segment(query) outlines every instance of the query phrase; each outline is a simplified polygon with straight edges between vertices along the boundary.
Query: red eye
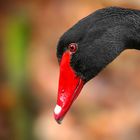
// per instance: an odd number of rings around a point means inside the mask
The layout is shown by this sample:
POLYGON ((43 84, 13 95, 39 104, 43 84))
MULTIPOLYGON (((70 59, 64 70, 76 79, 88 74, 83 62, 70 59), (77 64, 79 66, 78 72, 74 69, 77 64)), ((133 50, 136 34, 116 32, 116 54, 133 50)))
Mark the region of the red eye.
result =
POLYGON ((69 49, 71 53, 75 53, 77 51, 78 47, 79 46, 75 43, 71 43, 69 46, 69 49))

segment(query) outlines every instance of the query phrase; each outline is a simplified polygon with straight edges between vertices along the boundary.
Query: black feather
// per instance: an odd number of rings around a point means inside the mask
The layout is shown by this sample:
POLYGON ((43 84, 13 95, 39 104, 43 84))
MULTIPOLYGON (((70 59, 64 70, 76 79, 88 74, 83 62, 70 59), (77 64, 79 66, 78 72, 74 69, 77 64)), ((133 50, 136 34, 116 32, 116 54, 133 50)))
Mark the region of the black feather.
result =
POLYGON ((80 76, 86 81, 90 80, 92 78, 98 74, 103 68, 117 57, 120 53, 126 49, 140 49, 140 12, 139 10, 135 10, 115 7, 110 7, 108 8, 100 9, 86 17, 81 20, 66 32, 64 34, 60 39, 60 40, 57 47, 57 56, 60 61, 61 59, 63 54, 67 49, 68 45, 71 43, 77 43, 79 48, 78 49, 76 53, 72 55, 71 60, 71 65, 75 72, 80 76))

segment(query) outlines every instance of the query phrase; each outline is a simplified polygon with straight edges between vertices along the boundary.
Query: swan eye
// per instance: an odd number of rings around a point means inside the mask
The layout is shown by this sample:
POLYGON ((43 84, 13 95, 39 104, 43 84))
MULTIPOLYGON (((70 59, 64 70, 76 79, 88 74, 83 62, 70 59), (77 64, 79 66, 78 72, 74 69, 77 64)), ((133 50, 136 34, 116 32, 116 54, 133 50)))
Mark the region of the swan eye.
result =
POLYGON ((75 53, 77 51, 78 47, 79 46, 75 43, 71 43, 68 47, 70 52, 73 53, 75 53))

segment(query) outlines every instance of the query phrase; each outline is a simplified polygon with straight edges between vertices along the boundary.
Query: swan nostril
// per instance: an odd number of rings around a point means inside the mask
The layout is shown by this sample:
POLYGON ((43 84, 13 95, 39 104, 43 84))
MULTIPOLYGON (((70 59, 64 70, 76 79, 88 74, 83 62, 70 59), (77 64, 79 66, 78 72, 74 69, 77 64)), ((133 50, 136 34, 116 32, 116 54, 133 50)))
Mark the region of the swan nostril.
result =
POLYGON ((67 97, 65 96, 67 95, 62 95, 60 98, 61 101, 64 106, 64 104, 65 102, 67 97))

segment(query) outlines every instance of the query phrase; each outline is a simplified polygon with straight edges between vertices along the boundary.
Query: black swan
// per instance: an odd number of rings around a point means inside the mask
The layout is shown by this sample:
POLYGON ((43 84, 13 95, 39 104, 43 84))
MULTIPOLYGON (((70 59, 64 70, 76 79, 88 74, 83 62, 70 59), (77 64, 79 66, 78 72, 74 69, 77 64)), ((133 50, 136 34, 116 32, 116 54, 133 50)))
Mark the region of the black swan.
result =
POLYGON ((116 7, 110 7, 108 8, 100 9, 86 17, 81 20, 71 28, 67 32, 63 34, 58 43, 57 50, 57 55, 60 66, 60 73, 58 95, 57 100, 57 104, 54 110, 54 117, 59 124, 69 109, 75 99, 76 99, 85 83, 97 75, 103 68, 117 57, 120 53, 126 49, 140 49, 140 11, 138 10, 128 9, 116 7))

